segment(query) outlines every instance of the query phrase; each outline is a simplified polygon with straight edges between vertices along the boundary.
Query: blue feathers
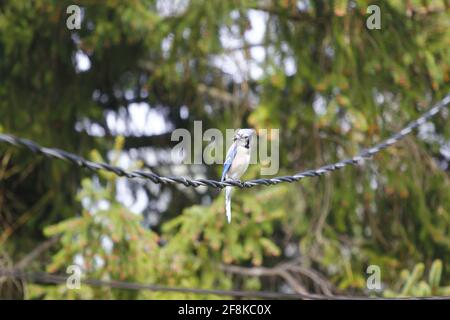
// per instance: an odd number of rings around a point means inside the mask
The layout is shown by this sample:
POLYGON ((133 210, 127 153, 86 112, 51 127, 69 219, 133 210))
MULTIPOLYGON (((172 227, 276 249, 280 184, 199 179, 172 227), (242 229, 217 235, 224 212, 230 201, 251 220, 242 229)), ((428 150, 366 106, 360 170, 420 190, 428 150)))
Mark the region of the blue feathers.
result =
POLYGON ((226 175, 230 169, 233 161, 236 155, 237 151, 237 147, 236 143, 233 143, 229 150, 227 154, 226 159, 224 163, 222 175, 221 179, 222 183, 225 179, 226 175))

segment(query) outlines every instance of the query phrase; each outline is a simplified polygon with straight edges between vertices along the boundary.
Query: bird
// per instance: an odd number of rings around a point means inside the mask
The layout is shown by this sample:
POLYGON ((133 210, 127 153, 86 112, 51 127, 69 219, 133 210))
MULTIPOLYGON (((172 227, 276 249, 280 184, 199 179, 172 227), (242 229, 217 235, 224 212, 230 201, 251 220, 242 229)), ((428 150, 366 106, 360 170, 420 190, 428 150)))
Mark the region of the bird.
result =
MULTIPOLYGON (((226 157, 223 167, 221 182, 231 179, 232 180, 238 180, 245 172, 249 166, 251 151, 251 141, 256 131, 252 129, 238 129, 234 137, 233 142, 228 151, 226 157)), ((225 189, 225 203, 226 215, 228 223, 231 223, 231 197, 232 187, 228 185, 225 189)))

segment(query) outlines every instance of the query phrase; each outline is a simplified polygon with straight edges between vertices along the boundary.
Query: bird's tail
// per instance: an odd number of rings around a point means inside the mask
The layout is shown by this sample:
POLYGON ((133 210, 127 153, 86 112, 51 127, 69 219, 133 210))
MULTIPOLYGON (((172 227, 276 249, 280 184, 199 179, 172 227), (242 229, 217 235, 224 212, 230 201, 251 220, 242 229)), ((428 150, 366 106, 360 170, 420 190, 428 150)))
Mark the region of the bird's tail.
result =
POLYGON ((225 186, 225 196, 226 214, 228 223, 232 222, 231 221, 231 196, 232 188, 231 186, 227 186, 226 188, 225 186))

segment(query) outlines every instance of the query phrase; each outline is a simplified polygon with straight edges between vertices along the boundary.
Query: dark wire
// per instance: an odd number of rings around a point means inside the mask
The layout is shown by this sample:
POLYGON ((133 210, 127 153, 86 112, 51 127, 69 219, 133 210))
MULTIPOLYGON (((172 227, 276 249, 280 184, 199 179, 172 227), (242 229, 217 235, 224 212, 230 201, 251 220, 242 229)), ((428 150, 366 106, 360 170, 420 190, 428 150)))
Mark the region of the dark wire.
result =
POLYGON ((43 147, 30 140, 21 138, 10 134, 0 134, 0 140, 15 146, 22 146, 36 153, 40 153, 51 158, 57 158, 71 162, 79 166, 87 168, 94 171, 105 170, 113 173, 119 176, 130 178, 141 178, 149 180, 157 184, 182 184, 188 187, 193 187, 204 186, 218 188, 223 188, 227 186, 234 186, 242 188, 248 188, 259 185, 273 185, 285 182, 291 183, 309 177, 316 177, 321 176, 327 173, 341 169, 349 165, 355 165, 366 159, 370 158, 377 153, 401 140, 415 129, 424 123, 443 109, 450 103, 450 94, 447 94, 443 99, 422 115, 417 119, 389 138, 374 146, 364 150, 354 157, 323 166, 317 169, 304 171, 290 176, 283 176, 271 178, 263 178, 246 181, 241 181, 227 180, 223 182, 209 179, 195 179, 171 176, 167 177, 158 175, 154 173, 139 170, 127 171, 119 167, 104 163, 89 161, 77 155, 59 149, 43 147))
MULTIPOLYGON (((172 292, 205 295, 214 295, 234 297, 247 298, 278 299, 315 300, 450 300, 450 296, 409 297, 391 298, 353 296, 331 295, 309 294, 291 293, 285 293, 265 291, 249 291, 231 290, 209 289, 169 287, 157 285, 112 280, 108 281, 93 279, 84 279, 80 281, 80 285, 87 285, 97 287, 108 287, 118 289, 141 291, 139 290, 158 292, 172 292)), ((19 279, 38 284, 66 284, 69 276, 51 274, 43 272, 26 272, 14 269, 0 269, 0 277, 5 277, 19 279)))

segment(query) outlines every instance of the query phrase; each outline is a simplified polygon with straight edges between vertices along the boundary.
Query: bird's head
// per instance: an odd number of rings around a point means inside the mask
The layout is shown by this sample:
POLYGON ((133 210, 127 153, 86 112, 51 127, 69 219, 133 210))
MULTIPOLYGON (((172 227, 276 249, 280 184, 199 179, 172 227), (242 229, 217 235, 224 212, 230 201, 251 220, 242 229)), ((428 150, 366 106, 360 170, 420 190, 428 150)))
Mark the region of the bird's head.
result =
POLYGON ((234 142, 236 142, 238 146, 241 146, 246 148, 249 149, 250 147, 251 140, 255 133, 255 130, 251 129, 238 129, 236 133, 234 138, 234 142))

